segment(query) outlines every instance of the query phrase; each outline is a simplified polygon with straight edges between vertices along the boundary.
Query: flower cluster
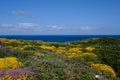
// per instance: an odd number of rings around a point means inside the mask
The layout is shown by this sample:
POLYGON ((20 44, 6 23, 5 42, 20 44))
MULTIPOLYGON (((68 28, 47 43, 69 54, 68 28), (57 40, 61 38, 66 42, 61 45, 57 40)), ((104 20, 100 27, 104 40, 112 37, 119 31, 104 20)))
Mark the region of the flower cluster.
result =
POLYGON ((67 51, 66 47, 58 47, 55 51, 56 54, 61 54, 66 52, 67 51))
POLYGON ((53 51, 54 52, 56 48, 55 46, 50 46, 42 45, 39 47, 46 50, 53 51))
POLYGON ((30 45, 25 45, 18 48, 21 50, 34 50, 34 46, 30 45))
POLYGON ((72 58, 80 56, 79 55, 75 53, 65 53, 65 56, 68 58, 72 58))
POLYGON ((34 74, 35 73, 22 69, 16 69, 14 70, 10 70, 4 71, 0 70, 0 80, 26 80, 28 76, 30 76, 34 74), (1 75, 2 75, 2 76, 1 77, 1 75))
POLYGON ((22 44, 24 43, 19 40, 13 39, 10 40, 5 38, 0 38, 0 42, 10 45, 11 44, 18 44, 16 45, 21 44, 22 44))
POLYGON ((65 54, 66 57, 68 58, 79 57, 79 56, 82 52, 81 48, 70 48, 65 54))
POLYGON ((86 52, 88 53, 83 53, 79 56, 82 57, 86 57, 97 58, 97 55, 93 53, 90 53, 86 52))
POLYGON ((81 54, 82 52, 81 48, 70 48, 68 52, 72 53, 81 54))
POLYGON ((10 42, 8 43, 13 44, 22 44, 24 43, 19 40, 13 39, 8 41, 10 42))
POLYGON ((86 50, 86 51, 90 52, 94 50, 96 48, 94 48, 90 46, 85 48, 86 50))
POLYGON ((16 69, 23 66, 23 63, 18 61, 18 59, 14 57, 7 57, 5 58, 0 58, 0 69, 16 69))
POLYGON ((105 64, 96 64, 92 63, 91 66, 96 69, 100 71, 108 77, 114 78, 115 76, 116 78, 116 75, 113 69, 111 69, 113 68, 105 64))
POLYGON ((0 38, 0 42, 8 42, 8 39, 4 38, 0 38))

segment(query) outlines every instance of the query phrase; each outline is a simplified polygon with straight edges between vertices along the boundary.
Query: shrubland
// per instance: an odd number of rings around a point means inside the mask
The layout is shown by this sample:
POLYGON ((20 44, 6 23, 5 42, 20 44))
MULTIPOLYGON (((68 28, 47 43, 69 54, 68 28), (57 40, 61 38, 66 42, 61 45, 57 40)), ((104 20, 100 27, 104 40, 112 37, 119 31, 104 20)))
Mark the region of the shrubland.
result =
POLYGON ((99 80, 119 80, 120 74, 120 39, 110 38, 95 38, 83 40, 68 42, 49 42, 39 41, 21 40, 1 38, 0 39, 0 80, 49 80, 96 80, 96 75, 99 76, 99 80))

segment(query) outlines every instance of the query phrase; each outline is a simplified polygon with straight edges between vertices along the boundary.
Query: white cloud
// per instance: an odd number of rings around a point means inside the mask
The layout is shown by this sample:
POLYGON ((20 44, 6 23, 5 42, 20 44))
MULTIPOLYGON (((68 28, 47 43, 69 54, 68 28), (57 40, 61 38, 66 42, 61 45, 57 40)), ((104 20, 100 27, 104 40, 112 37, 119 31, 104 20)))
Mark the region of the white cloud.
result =
POLYGON ((1 24, 0 27, 1 30, 6 30, 4 29, 9 30, 15 31, 13 30, 17 31, 21 31, 19 30, 24 31, 45 31, 43 32, 52 31, 59 31, 63 29, 63 27, 56 25, 43 26, 39 25, 41 24, 35 23, 23 22, 25 23, 11 24, 1 24))
POLYGON ((4 28, 9 28, 13 26, 12 24, 1 24, 1 27, 4 28))
POLYGON ((33 23, 25 22, 24 23, 12 24, 1 24, 0 26, 1 30, 3 28, 4 30, 4 28, 8 29, 12 29, 25 30, 36 30, 37 31, 41 29, 45 31, 49 30, 50 31, 60 31, 61 30, 70 32, 81 31, 93 31, 97 29, 96 27, 87 26, 81 27, 64 27, 57 25, 53 25, 41 26, 41 25, 37 23, 33 23))
POLYGON ((48 30, 59 31, 63 29, 63 27, 56 25, 49 26, 51 25, 47 26, 47 28, 48 30))
POLYGON ((28 29, 32 28, 32 29, 40 26, 38 25, 40 24, 32 23, 21 23, 17 24, 20 25, 18 26, 24 29, 28 29))
POLYGON ((11 14, 15 15, 28 17, 32 18, 36 18, 38 16, 30 14, 25 11, 21 10, 14 10, 16 11, 11 11, 11 14))
POLYGON ((89 31, 96 30, 96 28, 95 27, 87 26, 83 26, 85 27, 80 27, 80 30, 85 31, 89 31))
POLYGON ((28 14, 24 11, 22 10, 18 10, 10 12, 14 15, 20 15, 24 16, 28 14))
POLYGON ((15 25, 11 24, 3 23, 5 24, 0 24, 0 30, 3 31, 16 31, 17 29, 15 25))
POLYGON ((29 31, 27 30, 32 31, 34 31, 32 30, 37 31, 41 31, 42 30, 42 26, 38 25, 40 24, 34 23, 19 23, 17 24, 0 24, 0 30, 4 30, 8 31, 6 30, 11 31, 27 31, 25 30, 29 31))

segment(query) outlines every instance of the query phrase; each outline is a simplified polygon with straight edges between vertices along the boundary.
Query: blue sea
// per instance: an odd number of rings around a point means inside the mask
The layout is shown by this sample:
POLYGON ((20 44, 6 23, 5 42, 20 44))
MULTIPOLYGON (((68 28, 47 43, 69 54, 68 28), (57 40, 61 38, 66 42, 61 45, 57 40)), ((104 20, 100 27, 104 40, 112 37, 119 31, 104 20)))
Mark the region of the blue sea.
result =
POLYGON ((61 42, 74 41, 86 39, 93 38, 109 37, 114 38, 120 38, 120 35, 0 35, 0 38, 14 39, 27 40, 38 40, 50 42, 61 42))

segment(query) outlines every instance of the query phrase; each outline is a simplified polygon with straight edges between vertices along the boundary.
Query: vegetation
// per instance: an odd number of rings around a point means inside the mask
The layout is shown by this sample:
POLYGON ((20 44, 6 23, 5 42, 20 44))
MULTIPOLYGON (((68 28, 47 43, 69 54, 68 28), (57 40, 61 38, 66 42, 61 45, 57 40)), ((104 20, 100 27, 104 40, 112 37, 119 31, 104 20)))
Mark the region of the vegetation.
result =
POLYGON ((100 38, 83 40, 77 41, 60 43, 56 42, 48 42, 38 41, 20 40, 10 39, 0 38, 0 80, 94 80, 97 78, 96 75, 99 76, 100 80, 119 80, 120 75, 120 39, 108 38, 100 38))

